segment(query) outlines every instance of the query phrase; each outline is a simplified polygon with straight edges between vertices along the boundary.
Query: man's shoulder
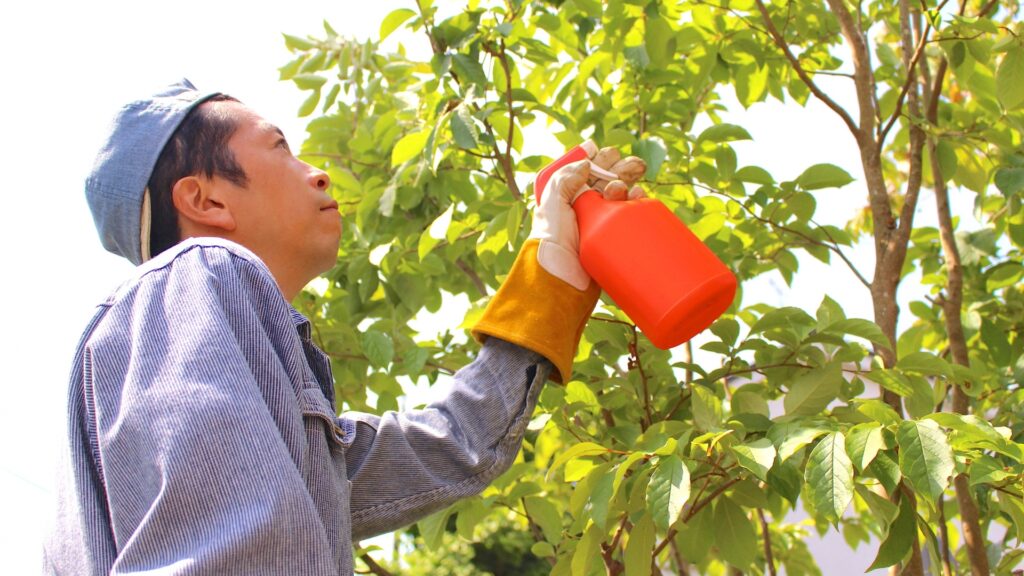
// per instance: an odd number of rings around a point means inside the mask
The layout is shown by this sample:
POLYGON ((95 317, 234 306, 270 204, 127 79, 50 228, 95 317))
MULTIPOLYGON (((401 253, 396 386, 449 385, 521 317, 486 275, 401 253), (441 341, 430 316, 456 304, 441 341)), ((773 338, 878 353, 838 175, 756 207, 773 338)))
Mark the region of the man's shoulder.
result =
POLYGON ((277 287, 273 276, 259 257, 242 245, 222 238, 203 237, 187 239, 168 249, 135 269, 134 273, 111 295, 108 303, 113 303, 129 293, 136 293, 142 288, 166 285, 169 281, 192 278, 202 285, 215 286, 211 280, 220 279, 219 285, 242 289, 249 286, 277 287), (244 282, 223 282, 231 279, 244 278, 244 282))
POLYGON ((234 309, 259 308, 270 314, 287 316, 288 305, 281 296, 273 277, 263 262, 247 248, 231 241, 217 238, 193 238, 182 242, 136 268, 132 276, 113 292, 101 306, 86 336, 91 339, 111 331, 122 333, 129 324, 145 330, 160 324, 138 319, 147 318, 180 321, 188 317, 198 322, 210 316, 220 316, 234 309))
POLYGON ((212 237, 198 237, 185 240, 166 250, 149 261, 139 266, 136 270, 136 277, 144 276, 151 272, 182 264, 187 266, 212 267, 225 263, 236 266, 253 266, 270 277, 270 272, 260 258, 246 247, 227 239, 212 237))

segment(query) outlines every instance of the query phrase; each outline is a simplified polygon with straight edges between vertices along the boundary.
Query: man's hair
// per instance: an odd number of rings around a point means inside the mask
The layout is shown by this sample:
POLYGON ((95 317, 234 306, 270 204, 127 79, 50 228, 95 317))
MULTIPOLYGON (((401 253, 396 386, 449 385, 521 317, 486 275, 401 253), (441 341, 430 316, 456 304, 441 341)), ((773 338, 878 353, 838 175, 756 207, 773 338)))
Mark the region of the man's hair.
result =
MULTIPOLYGON (((148 182, 151 200, 151 223, 150 250, 153 257, 181 241, 181 232, 172 198, 172 189, 179 180, 186 177, 202 175, 208 178, 219 176, 241 187, 248 186, 248 177, 226 144, 237 128, 236 122, 224 115, 216 113, 204 103, 191 110, 173 134, 161 152, 148 182)), ((226 95, 215 95, 205 102, 238 101, 226 95)))

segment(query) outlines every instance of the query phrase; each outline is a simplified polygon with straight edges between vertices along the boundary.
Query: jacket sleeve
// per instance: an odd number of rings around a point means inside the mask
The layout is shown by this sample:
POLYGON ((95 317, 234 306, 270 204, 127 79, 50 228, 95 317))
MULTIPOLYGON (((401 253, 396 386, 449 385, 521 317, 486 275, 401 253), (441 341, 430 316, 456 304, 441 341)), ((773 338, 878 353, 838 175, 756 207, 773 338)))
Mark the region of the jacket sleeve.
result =
POLYGON ((357 540, 407 525, 462 498, 478 493, 511 465, 517 454, 541 388, 552 366, 537 354, 498 339, 489 339, 476 360, 455 374, 449 390, 442 398, 421 410, 386 413, 379 417, 360 413, 346 413, 342 418, 343 427, 355 434, 346 454, 347 471, 352 484, 352 519, 353 539, 357 540))
MULTIPOLYGON (((293 425, 276 421, 268 402, 296 403, 284 394, 268 397, 268 382, 289 380, 252 301, 259 299, 245 288, 246 271, 229 262, 215 262, 228 256, 224 251, 207 251, 193 256, 215 261, 182 273, 182 259, 175 261, 176 271, 159 271, 113 307, 85 351, 85 383, 94 407, 95 437, 117 553, 109 574, 292 574, 333 573, 337 570, 321 521, 283 435, 302 434, 302 415, 290 406, 276 407, 279 414, 293 413, 293 425)), ((286 315, 279 320, 290 327, 286 315)))

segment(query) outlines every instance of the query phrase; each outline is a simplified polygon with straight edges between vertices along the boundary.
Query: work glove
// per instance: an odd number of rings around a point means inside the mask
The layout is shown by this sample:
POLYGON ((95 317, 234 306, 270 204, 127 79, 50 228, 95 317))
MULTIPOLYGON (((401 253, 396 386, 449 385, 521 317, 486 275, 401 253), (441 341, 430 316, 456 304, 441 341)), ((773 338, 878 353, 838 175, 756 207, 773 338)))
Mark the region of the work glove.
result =
POLYGON ((571 203, 591 185, 609 199, 620 200, 644 197, 642 188, 633 185, 646 169, 642 160, 634 157, 622 159, 617 150, 609 148, 598 151, 597 146, 589 141, 583 144, 590 159, 563 166, 553 174, 534 213, 532 231, 501 287, 488 304, 481 319, 472 329, 473 336, 481 343, 490 335, 539 353, 556 366, 551 378, 559 382, 567 382, 571 376, 573 359, 583 330, 600 296, 600 287, 590 279, 579 263, 579 232, 571 203), (592 170, 590 162, 597 166, 592 170))
POLYGON ((591 279, 581 265, 579 257, 579 234, 576 216, 571 206, 580 194, 591 188, 598 190, 608 200, 636 199, 645 196, 643 189, 634 183, 646 172, 646 165, 642 159, 634 156, 622 158, 617 148, 609 147, 598 150, 594 142, 588 140, 581 145, 587 151, 589 160, 583 160, 563 166, 552 175, 534 213, 532 230, 529 238, 540 240, 538 260, 544 269, 581 291, 589 287, 591 279))

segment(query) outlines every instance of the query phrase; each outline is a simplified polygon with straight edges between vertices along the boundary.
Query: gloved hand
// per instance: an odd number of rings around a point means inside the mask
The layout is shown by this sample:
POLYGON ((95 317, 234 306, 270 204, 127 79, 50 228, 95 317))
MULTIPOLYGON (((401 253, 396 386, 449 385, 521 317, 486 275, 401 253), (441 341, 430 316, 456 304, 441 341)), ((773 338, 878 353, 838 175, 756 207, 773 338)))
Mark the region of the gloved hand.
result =
POLYGON ((571 206, 576 197, 588 188, 588 182, 610 200, 644 197, 643 189, 633 185, 646 170, 643 160, 633 157, 621 159, 617 150, 608 147, 598 152, 596 145, 589 141, 583 145, 591 159, 564 166, 553 174, 535 211, 532 231, 501 287, 488 304, 481 318, 471 331, 478 341, 494 336, 541 354, 554 364, 553 380, 568 383, 572 373, 572 365, 583 330, 600 296, 600 290, 579 263, 579 237, 575 214, 571 206))
POLYGON ((579 255, 579 231, 572 204, 580 194, 591 188, 599 190, 607 200, 635 199, 646 196, 642 188, 634 183, 646 172, 646 164, 640 158, 633 156, 622 158, 618 150, 612 146, 598 150, 594 142, 588 140, 581 145, 587 151, 589 160, 583 160, 566 165, 555 172, 548 182, 534 215, 530 238, 540 240, 537 257, 541 266, 550 273, 582 291, 590 286, 591 279, 580 264, 579 255))

